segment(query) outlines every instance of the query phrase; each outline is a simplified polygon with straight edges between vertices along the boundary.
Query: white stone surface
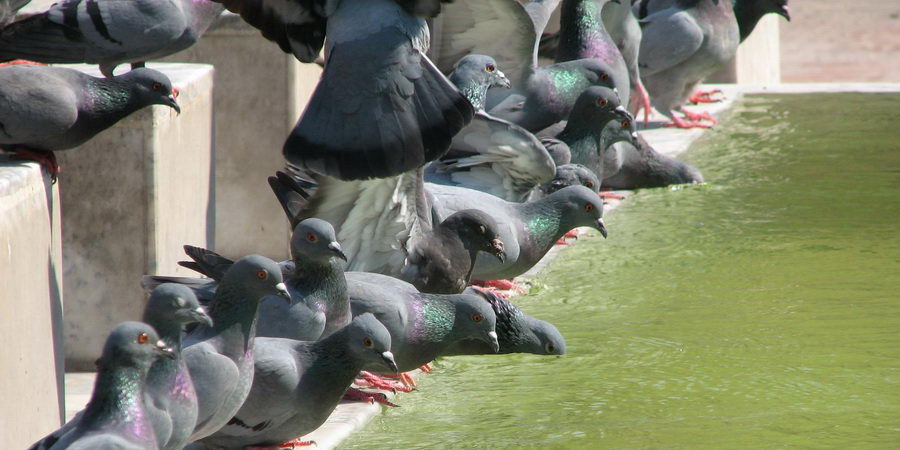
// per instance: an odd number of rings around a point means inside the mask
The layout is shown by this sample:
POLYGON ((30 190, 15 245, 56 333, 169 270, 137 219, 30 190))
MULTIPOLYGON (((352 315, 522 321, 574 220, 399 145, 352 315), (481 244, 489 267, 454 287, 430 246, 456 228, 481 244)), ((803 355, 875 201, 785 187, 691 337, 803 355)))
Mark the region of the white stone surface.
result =
MULTIPOLYGON (((207 245, 212 241, 212 220, 214 212, 212 185, 213 68, 207 65, 171 64, 149 64, 168 75, 180 92, 178 100, 183 112, 179 115, 169 107, 155 106, 138 111, 80 147, 57 153, 62 169, 58 184, 61 196, 65 291, 65 338, 67 369, 72 370, 92 370, 108 333, 118 322, 140 319, 145 299, 140 283, 142 275, 158 273, 187 275, 193 273, 175 264, 183 257, 182 244, 207 245)), ((69 67, 98 75, 96 66, 74 65, 69 67)))
POLYGON ((0 311, 0 336, 4 340, 0 350, 0 368, 3 372, 0 393, 0 448, 7 449, 23 448, 58 426, 62 417, 63 395, 62 300, 62 260, 60 251, 59 192, 36 163, 10 160, 4 154, 0 158, 0 311))

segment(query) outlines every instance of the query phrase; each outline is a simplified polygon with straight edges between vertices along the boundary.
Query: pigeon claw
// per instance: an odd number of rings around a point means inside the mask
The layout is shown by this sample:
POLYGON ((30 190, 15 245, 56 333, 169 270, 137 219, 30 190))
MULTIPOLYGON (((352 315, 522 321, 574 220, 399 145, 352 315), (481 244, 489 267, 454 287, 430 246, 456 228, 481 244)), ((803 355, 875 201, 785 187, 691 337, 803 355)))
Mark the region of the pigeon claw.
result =
POLYGON ((39 165, 47 170, 50 177, 51 184, 56 184, 58 176, 61 171, 61 168, 54 153, 52 151, 40 150, 35 150, 24 148, 19 148, 12 154, 12 159, 21 160, 27 160, 37 162, 39 165))
POLYGON ((712 128, 712 125, 704 123, 697 121, 686 121, 673 115, 672 122, 664 125, 666 127, 676 127, 681 129, 702 128, 712 128))
POLYGON ((411 392, 413 389, 401 383, 386 379, 370 372, 362 371, 359 378, 356 380, 356 384, 394 392, 400 391, 403 392, 411 392))
POLYGON ((396 407, 400 406, 389 401, 386 395, 387 394, 375 392, 368 392, 353 388, 349 388, 345 393, 342 400, 365 402, 371 404, 378 403, 392 407, 396 407))
POLYGON ((713 103, 720 102, 724 100, 724 94, 720 89, 716 89, 711 91, 697 91, 690 97, 689 102, 693 104, 708 103, 713 103), (716 94, 720 94, 717 97, 716 94))

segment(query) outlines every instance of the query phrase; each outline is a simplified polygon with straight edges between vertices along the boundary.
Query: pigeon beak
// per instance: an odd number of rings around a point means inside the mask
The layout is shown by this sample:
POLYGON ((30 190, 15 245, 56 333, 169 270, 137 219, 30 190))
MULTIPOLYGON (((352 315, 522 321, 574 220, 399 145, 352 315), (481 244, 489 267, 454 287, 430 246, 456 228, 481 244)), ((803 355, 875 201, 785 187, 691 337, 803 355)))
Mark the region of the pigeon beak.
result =
POLYGON ((510 80, 500 71, 498 70, 495 72, 499 79, 495 84, 496 86, 503 87, 508 89, 511 88, 511 84, 510 80))
POLYGON ((494 352, 495 353, 499 352, 500 348, 500 346, 498 341, 498 337, 497 332, 493 330, 487 333, 488 340, 487 341, 491 346, 494 352))
POLYGON ((781 9, 776 13, 779 15, 783 17, 789 22, 791 21, 790 14, 789 6, 785 5, 781 7, 781 9))
POLYGON ((388 367, 395 373, 399 373, 399 369, 395 361, 393 354, 389 351, 386 351, 381 354, 383 360, 388 367))
POLYGON ((164 99, 164 105, 169 106, 175 110, 178 115, 180 115, 181 109, 176 100, 176 94, 174 93, 171 95, 166 96, 162 99, 164 99))
POLYGON ((167 346, 166 342, 162 340, 158 340, 153 348, 162 356, 166 357, 170 359, 175 359, 175 353, 171 347, 167 346))
POLYGON ((346 263, 347 259, 347 258, 345 254, 343 253, 341 245, 338 242, 334 241, 328 244, 328 248, 333 252, 340 258, 344 260, 346 263))
POLYGON ((491 253, 498 258, 501 263, 505 262, 506 256, 504 250, 504 243, 498 238, 494 238, 491 242, 491 253))
POLYGON ((278 283, 275 287, 278 292, 278 296, 284 299, 289 303, 291 302, 291 297, 284 283, 278 283))
POLYGON ((613 110, 616 112, 620 114, 626 115, 628 113, 624 106, 620 105, 613 110))
POLYGON ((207 313, 202 306, 200 306, 193 310, 191 313, 192 318, 197 322, 205 324, 209 327, 213 327, 213 321, 207 313))
POLYGON ((605 226, 605 224, 602 218, 598 218, 596 222, 595 227, 601 234, 604 238, 608 238, 608 232, 605 226))

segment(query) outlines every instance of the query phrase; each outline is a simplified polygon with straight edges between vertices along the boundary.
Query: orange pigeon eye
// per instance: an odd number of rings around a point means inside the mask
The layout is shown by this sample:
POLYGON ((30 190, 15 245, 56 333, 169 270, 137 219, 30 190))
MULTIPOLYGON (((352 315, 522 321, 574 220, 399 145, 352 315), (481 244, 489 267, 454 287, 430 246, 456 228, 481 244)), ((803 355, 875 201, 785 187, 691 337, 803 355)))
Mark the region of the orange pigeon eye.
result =
POLYGON ((596 100, 596 104, 601 107, 606 106, 608 102, 607 99, 603 98, 600 98, 596 100))
POLYGON ((495 71, 496 69, 495 65, 491 64, 487 64, 485 68, 486 71, 491 73, 495 71))
POLYGON ((315 242, 318 240, 317 236, 313 233, 312 232, 308 232, 306 236, 307 240, 310 242, 315 242))
POLYGON ((480 314, 473 314, 471 317, 471 318, 475 323, 479 323, 483 320, 483 316, 480 314))
POLYGON ((258 279, 263 280, 267 279, 268 275, 267 271, 263 270, 261 270, 256 273, 258 279))
POLYGON ((363 343, 365 347, 369 348, 373 347, 374 344, 372 339, 367 337, 363 339, 363 343))
POLYGON ((622 121, 622 126, 627 128, 628 127, 630 126, 630 122, 629 120, 626 120, 622 121))
POLYGON ((162 87, 161 83, 155 82, 157 83, 153 83, 152 88, 155 91, 157 91, 161 89, 162 87))
POLYGON ((604 73, 603 72, 600 76, 600 79, 604 81, 608 80, 609 76, 608 74, 604 73))
POLYGON ((594 208, 594 205, 590 203, 589 203, 584 206, 585 211, 591 212, 594 208))
POLYGON ((589 188, 593 188, 593 182, 589 182, 591 181, 584 183, 584 186, 589 188))
POLYGON ((145 344, 149 341, 149 337, 147 333, 140 333, 137 338, 137 343, 141 344, 145 344))

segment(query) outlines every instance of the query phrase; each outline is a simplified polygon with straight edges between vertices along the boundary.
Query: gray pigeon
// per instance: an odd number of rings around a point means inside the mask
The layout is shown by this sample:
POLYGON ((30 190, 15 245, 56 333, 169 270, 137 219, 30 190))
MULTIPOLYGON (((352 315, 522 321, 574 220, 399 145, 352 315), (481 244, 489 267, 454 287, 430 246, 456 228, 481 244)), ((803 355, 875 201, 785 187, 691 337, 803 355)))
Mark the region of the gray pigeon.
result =
POLYGON ((543 67, 537 65, 538 38, 557 0, 540 2, 531 8, 524 7, 515 0, 459 0, 445 7, 441 19, 441 29, 437 30, 433 52, 437 66, 447 73, 462 56, 474 53, 493 56, 504 70, 512 85, 512 90, 494 89, 489 92, 486 109, 491 115, 514 123, 532 132, 542 129, 567 118, 578 94, 588 86, 597 85, 613 87, 610 67, 604 62, 594 59, 574 61, 543 67), (530 14, 540 15, 533 18, 530 14))
POLYGON ((598 193, 601 185, 601 181, 594 172, 585 166, 580 164, 566 164, 558 166, 556 177, 539 187, 533 194, 530 199, 535 200, 546 196, 566 187, 580 185, 588 188, 598 193))
MULTIPOLYGON (((566 347, 565 340, 556 327, 547 322, 533 317, 525 313, 507 299, 489 291, 473 288, 469 288, 466 292, 482 296, 491 306, 497 318, 496 330, 499 344, 499 354, 520 353, 529 353, 543 355, 565 355, 566 347)), ((492 348, 481 340, 460 340, 453 344, 445 351, 444 356, 461 355, 477 355, 494 353, 492 348)))
POLYGON ((91 399, 76 426, 49 448, 56 450, 131 449, 154 450, 158 448, 155 433, 145 403, 145 390, 148 372, 152 365, 161 358, 174 358, 174 353, 158 336, 156 331, 148 324, 137 322, 124 322, 116 327, 108 337, 101 355, 97 362, 98 370, 91 399))
POLYGON ((435 198, 436 214, 441 217, 463 209, 480 209, 493 215, 499 226, 498 234, 505 244, 506 260, 502 263, 484 258, 477 258, 472 277, 478 280, 489 280, 506 279, 521 275, 537 263, 563 234, 575 228, 583 226, 595 228, 606 237, 607 231, 602 220, 603 204, 596 192, 583 186, 569 186, 539 200, 525 203, 512 203, 482 192, 452 186, 429 185, 429 190, 435 198))
POLYGON ((303 114, 284 146, 284 154, 288 161, 311 172, 344 180, 392 177, 420 167, 444 154, 449 147, 451 138, 470 121, 474 112, 470 104, 425 55, 429 45, 429 30, 424 18, 436 16, 444 0, 309 0, 302 1, 265 0, 217 0, 262 32, 263 36, 278 43, 282 50, 292 53, 301 61, 313 62, 325 45, 324 72, 303 114))
MULTIPOLYGON (((145 391, 145 409, 153 428, 159 448, 167 450, 179 450, 184 447, 193 429, 197 416, 197 400, 189 372, 181 356, 182 333, 184 325, 191 323, 204 323, 211 326, 212 321, 189 288, 176 284, 163 284, 153 290, 144 311, 143 321, 157 330, 161 339, 171 346, 173 358, 162 358, 153 363, 148 373, 145 391)), ((48 449, 65 434, 74 429, 83 418, 83 410, 58 430, 32 446, 32 450, 48 449)))
POLYGON ((629 109, 636 115, 640 109, 644 109, 644 123, 648 121, 651 107, 649 97, 640 77, 640 72, 638 59, 642 32, 638 21, 632 10, 633 0, 625 1, 611 1, 604 5, 601 12, 603 24, 618 49, 624 60, 627 68, 631 91, 631 95, 628 101, 629 109))
POLYGON ((394 355, 398 370, 404 372, 415 369, 443 355, 445 350, 454 342, 464 339, 476 339, 485 342, 496 352, 499 348, 495 329, 496 317, 491 307, 481 296, 472 294, 438 295, 421 293, 412 285, 385 275, 361 272, 347 272, 348 286, 354 316, 371 313, 387 328, 391 336, 391 350, 394 355))
POLYGON ((1 29, 11 22, 15 17, 18 11, 32 0, 0 0, 0 29, 1 29))
POLYGON ((106 0, 64 0, 54 4, 45 12, 16 21, 0 31, 0 61, 20 59, 46 63, 84 63, 99 64, 101 72, 107 77, 112 77, 114 69, 120 64, 132 62, 132 68, 142 67, 145 61, 165 57, 192 46, 213 23, 225 7, 207 0, 132 0, 128 1, 106 0))
POLYGON ((211 434, 226 424, 241 405, 249 392, 253 379, 253 352, 259 302, 266 296, 277 295, 289 301, 290 297, 284 285, 280 267, 274 262, 262 256, 250 255, 239 260, 226 271, 209 306, 209 314, 215 323, 212 327, 201 325, 186 336, 183 356, 193 380, 198 402, 197 423, 189 441, 195 441, 211 434))
POLYGON ((711 127, 705 120, 715 123, 715 119, 707 114, 698 114, 683 109, 699 83, 734 58, 739 44, 750 32, 762 15, 771 12, 781 15, 789 20, 789 15, 785 0, 737 0, 733 1, 721 0, 644 0, 634 6, 643 31, 639 60, 641 75, 651 97, 652 105, 661 113, 672 120, 674 125, 680 128, 711 127), (684 118, 676 117, 675 112, 683 113, 684 118), (741 26, 735 16, 739 11, 741 26))
POLYGON ((180 112, 170 80, 162 73, 152 69, 137 69, 123 75, 106 79, 93 77, 71 69, 29 65, 17 65, 0 68, 0 149, 13 152, 22 158, 34 159, 46 163, 54 179, 59 170, 52 151, 69 149, 80 145, 137 110, 153 104, 169 106, 180 112))
POLYGON ((425 176, 426 181, 441 184, 460 186, 487 192, 510 201, 525 201, 534 188, 552 179, 557 169, 544 145, 531 133, 512 123, 492 116, 483 110, 488 88, 495 86, 509 86, 509 82, 491 57, 482 55, 469 55, 460 60, 450 77, 451 81, 464 93, 476 109, 475 119, 454 137, 450 150, 445 156, 426 167, 425 176))
POLYGON ((216 448, 244 448, 248 446, 277 446, 311 432, 325 422, 361 369, 369 369, 384 372, 397 372, 397 366, 391 353, 392 339, 387 329, 369 313, 354 318, 350 324, 325 339, 315 342, 306 342, 277 338, 258 338, 255 345, 253 386, 244 404, 228 423, 214 434, 202 440, 203 444, 216 448))
POLYGON ((625 153, 623 158, 620 162, 618 171, 611 176, 603 179, 602 184, 604 188, 619 189, 634 189, 639 188, 662 187, 675 184, 696 184, 705 182, 703 176, 699 170, 689 164, 661 154, 654 150, 642 136, 638 135, 636 150, 625 153))

